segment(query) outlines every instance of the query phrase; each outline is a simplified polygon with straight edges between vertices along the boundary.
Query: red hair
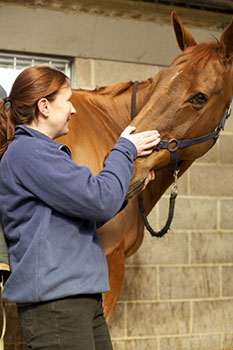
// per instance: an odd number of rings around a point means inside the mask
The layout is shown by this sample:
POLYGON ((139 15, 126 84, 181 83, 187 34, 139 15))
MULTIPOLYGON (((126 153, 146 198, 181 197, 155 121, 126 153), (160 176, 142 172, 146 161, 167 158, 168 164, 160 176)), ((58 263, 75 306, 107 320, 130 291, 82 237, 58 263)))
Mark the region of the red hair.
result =
POLYGON ((6 150, 9 142, 13 139, 16 125, 29 123, 38 116, 38 110, 37 103, 41 98, 46 97, 49 101, 53 101, 59 89, 66 84, 69 84, 67 76, 62 72, 49 66, 39 65, 29 67, 22 71, 16 79, 8 97, 0 101, 0 160, 6 150))

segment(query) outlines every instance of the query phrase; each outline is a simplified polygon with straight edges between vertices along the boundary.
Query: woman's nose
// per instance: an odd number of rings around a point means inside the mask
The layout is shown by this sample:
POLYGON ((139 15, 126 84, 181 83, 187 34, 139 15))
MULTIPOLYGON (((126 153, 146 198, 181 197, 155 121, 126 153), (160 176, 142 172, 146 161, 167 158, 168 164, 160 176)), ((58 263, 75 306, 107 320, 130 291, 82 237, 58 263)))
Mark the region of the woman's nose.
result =
POLYGON ((71 114, 75 114, 76 113, 76 109, 74 107, 72 103, 72 105, 71 114))

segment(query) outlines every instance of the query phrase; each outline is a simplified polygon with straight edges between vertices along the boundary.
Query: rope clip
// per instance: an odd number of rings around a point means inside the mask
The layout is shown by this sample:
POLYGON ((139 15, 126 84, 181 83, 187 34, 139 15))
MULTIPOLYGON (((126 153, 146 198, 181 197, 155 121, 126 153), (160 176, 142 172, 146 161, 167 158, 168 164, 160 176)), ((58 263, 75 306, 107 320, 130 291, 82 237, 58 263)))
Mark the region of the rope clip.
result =
POLYGON ((178 188, 177 183, 179 171, 179 169, 176 169, 173 174, 174 180, 174 181, 171 188, 171 194, 173 195, 177 195, 178 193, 178 188))

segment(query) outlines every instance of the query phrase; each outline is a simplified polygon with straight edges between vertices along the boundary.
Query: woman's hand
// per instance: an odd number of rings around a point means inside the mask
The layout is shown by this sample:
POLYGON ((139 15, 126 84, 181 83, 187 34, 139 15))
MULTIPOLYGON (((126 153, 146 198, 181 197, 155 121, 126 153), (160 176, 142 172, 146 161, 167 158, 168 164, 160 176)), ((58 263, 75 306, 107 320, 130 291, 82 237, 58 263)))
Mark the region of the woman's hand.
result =
POLYGON ((124 137, 131 141, 135 146, 137 150, 138 154, 138 156, 144 156, 148 155, 152 153, 153 149, 160 141, 160 136, 157 130, 153 130, 136 133, 132 133, 137 129, 133 126, 129 126, 124 129, 124 130, 121 135, 121 137, 124 137))
POLYGON ((153 169, 151 170, 150 170, 148 175, 144 182, 143 186, 142 191, 146 188, 150 181, 153 181, 155 178, 155 173, 153 169))

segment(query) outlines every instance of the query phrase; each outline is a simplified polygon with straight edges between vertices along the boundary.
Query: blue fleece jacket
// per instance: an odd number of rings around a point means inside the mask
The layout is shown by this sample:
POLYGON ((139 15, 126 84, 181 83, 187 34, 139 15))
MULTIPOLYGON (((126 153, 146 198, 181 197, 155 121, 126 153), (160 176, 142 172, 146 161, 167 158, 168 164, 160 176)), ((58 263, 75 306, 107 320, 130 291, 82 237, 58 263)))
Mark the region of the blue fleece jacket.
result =
POLYGON ((19 126, 16 131, 14 139, 10 144, 0 163, 0 212, 5 233, 9 248, 10 263, 12 272, 5 285, 3 296, 7 300, 19 303, 26 303, 50 300, 83 293, 101 293, 109 290, 107 265, 104 253, 99 241, 96 228, 98 222, 104 222, 112 218, 121 208, 133 173, 134 165, 134 159, 137 154, 135 146, 125 138, 120 137, 104 164, 104 168, 97 176, 93 176, 89 168, 78 165, 71 159, 69 149, 65 146, 57 143, 43 134, 24 126, 19 126))

